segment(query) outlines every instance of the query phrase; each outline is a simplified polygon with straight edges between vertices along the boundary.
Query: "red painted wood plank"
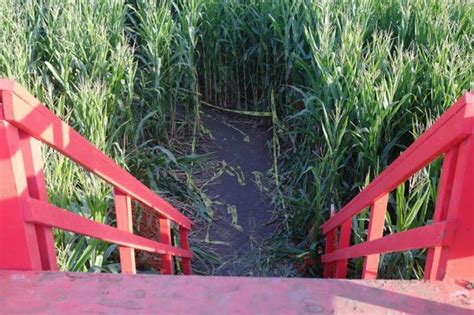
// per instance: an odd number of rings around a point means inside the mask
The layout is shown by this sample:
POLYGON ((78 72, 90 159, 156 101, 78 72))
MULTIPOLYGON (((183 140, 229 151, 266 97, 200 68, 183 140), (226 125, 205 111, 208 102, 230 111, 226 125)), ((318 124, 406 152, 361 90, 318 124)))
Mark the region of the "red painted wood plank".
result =
MULTIPOLYGON (((132 211, 131 198, 120 190, 116 189, 115 188, 114 193, 115 208, 117 224, 117 228, 122 231, 128 232, 133 234, 133 218, 132 211)), ((129 274, 136 274, 135 252, 133 248, 119 246, 119 250, 121 269, 122 273, 129 274)))
MULTIPOLYGON (((350 220, 343 223, 340 229, 340 231, 338 249, 346 248, 350 246, 350 242, 352 229, 352 220, 350 220)), ((347 267, 348 261, 347 259, 337 260, 336 266, 335 277, 338 278, 346 278, 347 274, 347 267)))
POLYGON ((474 239, 474 201, 473 203, 474 189, 473 181, 474 175, 474 136, 471 136, 459 146, 458 157, 456 165, 453 184, 448 207, 447 220, 456 222, 455 230, 453 234, 454 238, 451 244, 443 247, 440 253, 439 264, 436 279, 474 279, 474 247, 472 243, 474 239))
POLYGON ((335 215, 321 226, 324 235, 335 228, 359 213, 365 208, 382 195, 387 193, 395 188, 421 168, 452 147, 459 143, 471 134, 474 126, 474 93, 466 93, 444 114, 437 121, 429 130, 422 135, 398 158, 360 193, 335 215))
MULTIPOLYGON (((380 198, 375 201, 371 208, 370 213, 369 225, 368 230, 367 241, 370 241, 381 238, 383 235, 383 230, 385 221, 385 217, 387 210, 388 196, 390 195, 386 194, 380 198)), ((378 253, 364 257, 363 269, 362 274, 362 279, 376 279, 378 271, 379 259, 380 254, 378 253)))
MULTIPOLYGON (((28 189, 26 176, 23 161, 18 130, 13 126, 4 120, 0 120, 0 192, 0 269, 11 269, 40 270, 42 266, 38 246, 35 228, 34 225, 24 222, 22 212, 21 197, 28 197, 28 189)), ((11 101, 10 92, 0 92, 3 105, 11 101)), ((0 111, 4 110, 2 104, 0 111)))
POLYGON ((28 103, 34 104, 39 102, 37 99, 22 86, 15 81, 13 80, 0 78, 0 91, 7 91, 7 92, 15 94, 22 98, 22 99, 28 103))
MULTIPOLYGON (((21 149, 23 157, 27 179, 28 192, 30 197, 47 202, 48 199, 45 180, 43 170, 43 164, 41 148, 41 143, 24 132, 23 131, 19 131, 21 149)), ((41 226, 35 226, 38 244, 41 260, 43 270, 58 270, 53 233, 51 227, 41 226)))
POLYGON ((190 220, 173 207, 170 203, 159 197, 139 181, 123 169, 51 112, 32 96, 17 85, 5 80, 0 80, 0 89, 9 89, 16 94, 12 94, 13 102, 4 104, 4 116, 7 121, 41 141, 47 144, 106 181, 148 207, 153 209, 163 216, 188 229, 192 226, 190 220))
MULTIPOLYGON (((160 219, 159 218, 160 238, 160 242, 171 246, 172 244, 172 236, 171 234, 172 230, 171 222, 169 219, 164 218, 160 219)), ((166 274, 168 275, 173 274, 173 259, 171 255, 162 255, 162 268, 161 272, 162 274, 166 274)))
MULTIPOLYGON (((337 246, 336 247, 337 241, 337 229, 333 229, 335 230, 330 231, 326 234, 325 245, 325 252, 326 254, 330 254, 334 252, 336 250, 337 246)), ((330 278, 334 277, 335 273, 336 263, 333 261, 329 261, 324 263, 323 277, 326 278, 330 278)))
POLYGON ((22 198, 21 202, 23 206, 23 212, 25 221, 37 224, 42 224, 48 226, 54 227, 99 239, 123 246, 155 253, 172 255, 190 258, 193 256, 191 251, 163 244, 108 226, 88 219, 68 211, 34 199, 28 198, 22 198))
POLYGON ((68 314, 72 313, 118 314, 290 314, 399 314, 474 314, 474 290, 470 290, 454 281, 433 282, 415 281, 374 280, 370 281, 357 280, 227 277, 137 275, 43 272, 10 272, 0 271, 0 299, 2 303, 1 313, 12 314, 68 314))
MULTIPOLYGON (((179 235, 181 246, 184 249, 188 249, 190 248, 189 243, 189 230, 187 230, 181 227, 179 227, 179 235)), ((191 260, 188 258, 182 258, 182 264, 183 272, 185 275, 189 275, 192 273, 191 266, 191 260)))
MULTIPOLYGON (((452 189, 458 155, 458 147, 455 147, 448 152, 444 158, 439 184, 435 212, 434 210, 433 222, 445 221, 447 219, 447 215, 452 189)), ((424 272, 424 280, 442 280, 438 278, 440 258, 442 247, 439 246, 428 249, 424 272)))
POLYGON ((331 253, 322 256, 322 262, 326 263, 342 259, 348 259, 382 253, 395 252, 444 245, 451 243, 453 223, 439 222, 433 224, 390 235, 385 237, 359 244, 346 248, 337 250, 331 253))
MULTIPOLYGON (((331 231, 328 232, 325 236, 325 254, 331 253, 338 248, 337 247, 337 235, 338 229, 336 228, 331 231)), ((335 276, 336 270, 336 263, 338 262, 329 262, 324 264, 323 275, 324 278, 332 278, 335 276)), ((330 214, 330 218, 332 218, 335 214, 335 209, 331 204, 330 214)))

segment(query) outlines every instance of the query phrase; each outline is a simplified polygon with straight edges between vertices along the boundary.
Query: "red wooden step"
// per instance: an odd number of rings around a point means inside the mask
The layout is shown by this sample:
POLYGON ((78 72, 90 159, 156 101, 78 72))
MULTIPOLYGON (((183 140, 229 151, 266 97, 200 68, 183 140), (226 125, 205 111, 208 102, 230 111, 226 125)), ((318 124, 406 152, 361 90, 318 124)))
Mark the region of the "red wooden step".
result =
POLYGON ((150 314, 162 313, 175 314, 230 314, 234 313, 253 314, 348 313, 389 313, 474 314, 474 290, 468 290, 469 284, 447 280, 442 282, 434 281, 356 280, 265 278, 223 277, 140 275, 124 275, 21 271, 0 271, 0 313, 31 314, 77 313, 150 314))

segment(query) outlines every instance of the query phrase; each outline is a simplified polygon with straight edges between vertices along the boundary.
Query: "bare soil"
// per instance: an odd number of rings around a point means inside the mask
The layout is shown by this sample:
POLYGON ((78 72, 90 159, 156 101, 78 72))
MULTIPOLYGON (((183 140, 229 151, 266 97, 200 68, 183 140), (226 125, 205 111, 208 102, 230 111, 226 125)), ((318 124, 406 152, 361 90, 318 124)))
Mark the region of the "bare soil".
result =
POLYGON ((205 193, 213 200, 214 222, 209 226, 208 239, 211 247, 219 256, 221 263, 214 271, 214 275, 231 275, 240 276, 253 275, 252 256, 258 255, 259 249, 271 235, 273 228, 270 223, 272 218, 272 206, 266 192, 265 183, 266 174, 272 165, 271 151, 269 147, 271 140, 271 132, 268 124, 257 119, 225 114, 215 111, 208 111, 203 114, 202 120, 205 127, 210 133, 208 140, 200 145, 200 152, 205 153, 210 153, 217 167, 206 176, 215 178, 205 189, 205 193))

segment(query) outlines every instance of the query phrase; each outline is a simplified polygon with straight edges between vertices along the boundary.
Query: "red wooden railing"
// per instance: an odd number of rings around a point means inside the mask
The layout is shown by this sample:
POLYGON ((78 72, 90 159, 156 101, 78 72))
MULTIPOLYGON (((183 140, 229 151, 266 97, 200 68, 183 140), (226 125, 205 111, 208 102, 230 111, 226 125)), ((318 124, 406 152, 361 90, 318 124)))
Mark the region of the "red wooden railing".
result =
POLYGON ((474 279, 474 191, 474 94, 466 93, 421 136, 382 173, 349 203, 322 225, 322 231, 326 238, 326 251, 322 258, 324 265, 324 277, 346 278, 348 258, 364 257, 362 279, 376 279, 378 270, 379 256, 382 253, 428 248, 425 270, 425 280, 459 279, 474 279), (440 156, 444 157, 435 210, 432 224, 382 237, 389 193, 422 168, 440 156), (370 206, 370 218, 366 242, 350 246, 352 218, 370 206))
POLYGON ((35 98, 15 82, 10 80, 0 80, 0 249, 0 269, 33 270, 57 270, 57 265, 53 237, 51 229, 53 227, 99 239, 119 245, 121 268, 123 273, 136 273, 134 249, 162 254, 162 274, 173 274, 173 257, 180 257, 183 273, 191 274, 190 261, 192 254, 189 248, 188 238, 191 222, 170 204, 158 196, 95 147, 45 107, 35 98), (98 223, 48 203, 44 177, 41 150, 41 143, 46 144, 112 185, 114 189, 117 228, 98 223), (160 243, 133 234, 132 199, 157 212, 159 217, 160 243), (181 247, 172 246, 172 221, 178 226, 181 247))

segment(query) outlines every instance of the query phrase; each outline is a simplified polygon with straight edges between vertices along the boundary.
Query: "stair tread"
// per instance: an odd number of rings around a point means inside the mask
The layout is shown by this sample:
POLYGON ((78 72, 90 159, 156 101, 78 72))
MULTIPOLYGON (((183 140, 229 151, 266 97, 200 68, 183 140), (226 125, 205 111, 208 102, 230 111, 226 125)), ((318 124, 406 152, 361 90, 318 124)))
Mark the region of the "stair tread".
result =
POLYGON ((63 313, 67 311, 101 313, 123 313, 222 314, 227 313, 264 314, 325 313, 337 312, 388 313, 401 312, 453 314, 472 313, 474 309, 474 293, 462 283, 452 281, 434 282, 419 281, 311 279, 226 277, 192 276, 128 275, 81 273, 19 271, 0 271, 0 301, 2 312, 26 314, 47 313, 63 313))

